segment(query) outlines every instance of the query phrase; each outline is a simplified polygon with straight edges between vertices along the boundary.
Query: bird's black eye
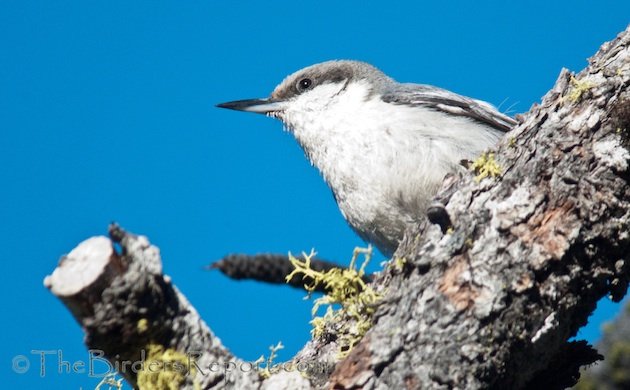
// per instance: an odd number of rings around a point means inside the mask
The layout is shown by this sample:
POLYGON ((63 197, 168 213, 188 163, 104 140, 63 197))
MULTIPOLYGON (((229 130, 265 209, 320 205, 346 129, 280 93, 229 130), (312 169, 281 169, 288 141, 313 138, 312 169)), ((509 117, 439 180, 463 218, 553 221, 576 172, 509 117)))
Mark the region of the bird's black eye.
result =
POLYGON ((297 89, 301 92, 302 92, 310 88, 312 84, 312 80, 309 78, 304 78, 300 80, 297 85, 297 89))

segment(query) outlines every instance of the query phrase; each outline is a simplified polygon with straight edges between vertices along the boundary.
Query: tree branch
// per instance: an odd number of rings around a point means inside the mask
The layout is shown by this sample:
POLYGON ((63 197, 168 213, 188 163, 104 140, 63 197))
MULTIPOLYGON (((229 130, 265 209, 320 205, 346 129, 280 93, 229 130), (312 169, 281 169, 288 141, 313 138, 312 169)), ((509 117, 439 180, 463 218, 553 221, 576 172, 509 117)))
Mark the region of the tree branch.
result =
POLYGON ((159 384, 170 383, 182 388, 254 388, 258 386, 260 379, 249 363, 239 360, 226 350, 199 316, 195 309, 171 282, 169 277, 162 274, 162 266, 158 249, 150 244, 146 237, 126 233, 115 224, 109 227, 111 239, 103 236, 93 237, 83 242, 61 260, 54 272, 44 280, 45 286, 67 306, 84 330, 86 346, 97 354, 101 352, 132 386, 147 388, 150 383, 159 388, 159 384), (120 244, 123 252, 117 253, 114 249, 114 243, 120 244), (136 362, 146 362, 141 368, 136 362), (151 366, 150 361, 157 362, 151 366))

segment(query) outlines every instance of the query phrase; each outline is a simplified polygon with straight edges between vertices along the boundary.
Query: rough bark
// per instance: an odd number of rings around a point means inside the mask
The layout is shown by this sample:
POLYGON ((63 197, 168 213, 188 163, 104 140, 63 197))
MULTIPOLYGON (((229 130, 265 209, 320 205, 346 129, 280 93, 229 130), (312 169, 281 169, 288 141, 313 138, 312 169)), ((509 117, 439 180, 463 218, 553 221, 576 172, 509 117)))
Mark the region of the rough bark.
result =
POLYGON ((54 272, 43 282, 68 308, 84 330, 86 346, 98 356, 102 353, 131 385, 138 388, 138 373, 146 372, 145 379, 154 383, 156 388, 162 388, 156 383, 171 382, 182 388, 256 388, 260 379, 251 365, 236 358, 224 348, 219 339, 212 333, 194 308, 171 282, 169 277, 162 274, 162 265, 158 249, 150 244, 146 237, 126 233, 114 224, 110 228, 110 238, 102 236, 93 237, 83 242, 61 260, 54 272), (164 366, 150 365, 148 361, 156 361, 164 366), (115 244, 120 244, 120 254, 115 249, 115 244), (145 365, 141 367, 135 363, 145 361, 145 365), (158 345, 163 351, 155 353, 158 345))
MULTIPOLYGON (((308 379, 295 372, 278 372, 265 381, 245 370, 233 370, 229 376, 196 376, 205 389, 222 387, 257 388, 413 389, 562 387, 573 384, 579 365, 594 361, 598 356, 583 343, 566 342, 586 321, 599 299, 607 294, 618 300, 625 294, 629 279, 630 213, 629 161, 630 127, 630 29, 603 46, 585 70, 574 76, 564 69, 553 89, 522 118, 522 123, 505 137, 494 153, 501 168, 501 176, 477 181, 470 175, 462 175, 454 193, 451 184, 439 198, 444 201, 450 227, 444 230, 428 223, 410 230, 394 256, 400 260, 387 267, 373 283, 384 296, 374 318, 374 325, 347 357, 337 363, 334 337, 312 340, 295 358, 306 365, 329 364, 330 370, 308 371, 308 379)), ((81 256, 117 258, 89 283, 77 283, 73 268, 62 263, 47 283, 55 294, 61 298, 85 328, 87 345, 104 349, 110 359, 117 354, 133 360, 150 339, 179 351, 202 350, 205 363, 233 359, 203 323, 184 298, 161 274, 156 251, 144 238, 122 235, 123 254, 81 252, 81 256), (139 332, 137 323, 142 318, 150 319, 149 331, 139 332), (63 281, 78 285, 69 292, 60 287, 63 281)), ((125 377, 135 384, 132 373, 125 377)))

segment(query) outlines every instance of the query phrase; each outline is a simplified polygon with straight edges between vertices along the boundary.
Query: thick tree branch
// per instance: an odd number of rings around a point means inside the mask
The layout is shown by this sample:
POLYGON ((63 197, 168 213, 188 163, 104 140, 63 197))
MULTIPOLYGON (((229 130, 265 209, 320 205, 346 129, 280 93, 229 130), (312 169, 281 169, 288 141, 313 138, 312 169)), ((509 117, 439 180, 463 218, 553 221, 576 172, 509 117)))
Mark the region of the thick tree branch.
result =
POLYGON ((162 274, 162 267, 159 250, 148 242, 147 238, 126 233, 115 224, 110 227, 110 238, 102 236, 91 238, 83 242, 61 260, 54 272, 45 279, 45 284, 68 308, 85 331, 85 342, 89 349, 103 354, 133 386, 148 388, 150 382, 156 389, 166 382, 182 388, 256 388, 260 379, 249 363, 242 362, 227 351, 199 316, 197 312, 181 293, 172 285, 169 277, 162 274), (123 253, 116 253, 114 243, 119 243, 123 253), (146 362, 141 367, 137 362, 146 362))
MULTIPOLYGON (((391 263, 373 283, 383 297, 375 315, 373 327, 344 360, 339 361, 335 333, 329 332, 310 342, 294 359, 309 367, 329 367, 322 370, 308 370, 307 379, 296 372, 279 372, 263 382, 252 371, 195 372, 185 378, 184 386, 190 388, 196 380, 203 387, 265 388, 406 389, 563 387, 573 382, 577 367, 598 358, 584 343, 566 343, 583 324, 599 299, 608 294, 619 300, 628 289, 630 241, 629 131, 630 120, 630 30, 600 48, 586 69, 575 76, 563 70, 554 88, 522 118, 522 123, 504 138, 494 154, 502 169, 501 176, 477 181, 470 175, 462 175, 454 192, 452 184, 437 197, 445 203, 445 229, 426 223, 409 231, 391 263)), ((102 349, 110 360, 137 360, 147 345, 159 345, 183 353, 201 350, 200 366, 227 361, 241 363, 222 347, 181 294, 162 276, 157 250, 143 238, 120 233, 123 254, 114 253, 107 238, 91 238, 72 252, 46 281, 53 293, 62 299, 85 329, 88 347, 102 349)), ((139 376, 125 371, 124 376, 135 385, 139 376)))
MULTIPOLYGON (((618 300, 624 295, 628 284, 630 205, 628 134, 630 130, 630 32, 626 31, 613 41, 604 45, 590 61, 590 66, 575 77, 565 70, 540 106, 535 106, 523 118, 523 123, 505 137, 496 153, 503 172, 500 178, 483 180, 479 183, 466 176, 446 207, 453 225, 446 235, 434 226, 424 226, 410 233, 395 255, 409 263, 406 273, 389 267, 376 282, 386 293, 386 304, 381 306, 374 326, 349 357, 338 365, 330 380, 334 388, 522 388, 529 383, 542 383, 537 374, 544 372, 567 348, 566 340, 585 324, 597 301, 608 293, 618 300)), ((576 373, 576 369, 564 367, 563 372, 576 373)))

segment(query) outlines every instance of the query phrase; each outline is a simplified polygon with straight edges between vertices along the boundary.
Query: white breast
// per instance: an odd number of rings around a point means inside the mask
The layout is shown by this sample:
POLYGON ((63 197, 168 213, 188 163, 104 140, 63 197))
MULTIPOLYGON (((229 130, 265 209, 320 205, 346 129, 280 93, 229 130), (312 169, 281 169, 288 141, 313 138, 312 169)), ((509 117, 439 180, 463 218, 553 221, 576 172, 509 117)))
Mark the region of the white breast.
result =
POLYGON ((299 142, 310 160, 321 172, 332 190, 344 216, 350 224, 363 238, 373 242, 383 251, 378 242, 401 237, 406 224, 423 217, 429 201, 441 183, 445 175, 457 167, 462 159, 472 159, 497 141, 500 132, 463 117, 451 116, 427 108, 385 103, 376 95, 370 95, 366 84, 354 82, 345 87, 340 84, 325 84, 295 98, 281 118, 299 142))

